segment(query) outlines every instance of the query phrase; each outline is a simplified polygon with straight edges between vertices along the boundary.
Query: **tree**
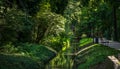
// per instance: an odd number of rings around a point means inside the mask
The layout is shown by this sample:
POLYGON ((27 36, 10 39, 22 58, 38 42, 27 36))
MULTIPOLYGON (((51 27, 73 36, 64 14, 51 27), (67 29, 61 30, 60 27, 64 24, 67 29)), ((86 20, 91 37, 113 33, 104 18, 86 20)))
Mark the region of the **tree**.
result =
POLYGON ((38 13, 37 17, 34 19, 36 19, 36 23, 34 27, 35 27, 34 30, 35 37, 33 38, 35 38, 35 42, 38 43, 44 38, 51 35, 59 35, 61 31, 62 33, 64 30, 65 18, 60 15, 47 11, 47 12, 38 13))
POLYGON ((27 14, 34 15, 39 11, 40 5, 38 4, 40 4, 42 0, 1 0, 1 3, 3 4, 1 4, 4 8, 4 12, 5 12, 9 11, 6 9, 11 8, 12 8, 16 6, 17 8, 27 13, 27 14))
POLYGON ((69 0, 51 0, 49 1, 51 6, 51 11, 57 13, 58 14, 62 14, 63 16, 64 12, 64 11, 66 7, 68 4, 69 0))
POLYGON ((28 17, 25 16, 27 15, 23 12, 19 10, 15 9, 10 9, 12 10, 7 11, 3 18, 0 20, 1 23, 0 24, 1 29, 0 32, 1 36, 0 37, 1 37, 0 42, 5 44, 11 42, 11 43, 20 42, 31 42, 32 38, 32 31, 33 25, 32 18, 28 16, 28 17))
POLYGON ((114 29, 114 40, 117 41, 118 41, 118 29, 117 24, 118 26, 117 21, 116 11, 119 6, 120 1, 118 0, 114 0, 108 1, 110 0, 105 0, 111 7, 113 11, 113 17, 114 29))

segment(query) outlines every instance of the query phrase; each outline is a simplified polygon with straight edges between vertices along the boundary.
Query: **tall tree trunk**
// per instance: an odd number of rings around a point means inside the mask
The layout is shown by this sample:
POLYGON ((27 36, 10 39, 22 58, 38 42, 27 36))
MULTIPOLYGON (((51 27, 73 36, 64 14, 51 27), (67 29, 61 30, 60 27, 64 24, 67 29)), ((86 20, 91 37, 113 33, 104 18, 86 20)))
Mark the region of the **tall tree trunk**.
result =
POLYGON ((117 21, 116 10, 116 6, 113 6, 113 15, 114 27, 114 34, 113 38, 116 42, 118 39, 118 34, 117 25, 117 21))

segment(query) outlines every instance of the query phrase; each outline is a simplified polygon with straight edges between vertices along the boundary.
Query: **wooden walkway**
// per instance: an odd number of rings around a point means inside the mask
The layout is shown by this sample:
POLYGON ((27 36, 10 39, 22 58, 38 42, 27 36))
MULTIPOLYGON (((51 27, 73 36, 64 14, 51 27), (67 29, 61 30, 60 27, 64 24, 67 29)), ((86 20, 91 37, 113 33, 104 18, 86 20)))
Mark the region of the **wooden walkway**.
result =
POLYGON ((118 42, 110 40, 104 39, 106 38, 100 39, 99 37, 99 44, 105 45, 111 47, 112 48, 116 48, 114 49, 120 50, 120 42, 118 42))

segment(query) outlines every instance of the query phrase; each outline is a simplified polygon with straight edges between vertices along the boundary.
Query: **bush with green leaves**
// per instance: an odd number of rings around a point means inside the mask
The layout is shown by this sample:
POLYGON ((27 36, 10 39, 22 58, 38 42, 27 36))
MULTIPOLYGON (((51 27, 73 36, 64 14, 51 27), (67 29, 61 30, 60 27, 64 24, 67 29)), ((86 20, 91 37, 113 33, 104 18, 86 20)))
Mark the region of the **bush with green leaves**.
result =
POLYGON ((19 10, 13 8, 13 9, 8 10, 4 16, 0 21, 0 30, 1 28, 0 33, 1 31, 0 36, 0 44, 5 44, 10 42, 14 42, 13 43, 17 41, 22 42, 30 42, 32 39, 32 32, 34 23, 31 17, 26 14, 23 12, 19 10))
POLYGON ((48 11, 44 11, 46 12, 38 12, 37 17, 36 15, 35 22, 36 20, 34 35, 36 36, 34 37, 36 42, 37 43, 41 42, 39 41, 46 37, 50 35, 55 35, 56 36, 60 34, 61 32, 65 31, 64 28, 65 23, 66 19, 62 16, 48 11))
POLYGON ((44 67, 44 66, 42 62, 37 62, 39 61, 34 60, 29 57, 22 56, 18 55, 12 55, 4 54, 0 54, 0 69, 43 69, 44 67))
POLYGON ((57 52, 61 50, 63 46, 63 41, 60 40, 63 38, 50 36, 46 38, 45 38, 42 43, 43 44, 47 46, 52 48, 57 51, 57 52))
POLYGON ((114 49, 103 45, 98 44, 95 44, 91 45, 82 49, 82 51, 78 54, 76 58, 78 61, 75 62, 78 64, 78 68, 76 69, 91 69, 89 68, 93 69, 91 68, 95 66, 95 65, 99 65, 100 63, 105 61, 108 57, 109 56, 114 55, 115 56, 120 53, 120 51, 114 49), (81 62, 78 62, 79 61, 81 62))
POLYGON ((69 35, 64 32, 62 32, 58 35, 60 36, 52 36, 54 35, 46 37, 43 41, 42 39, 42 44, 52 48, 58 52, 62 50, 62 48, 67 46, 68 44, 69 46, 68 41, 70 40, 69 35))
POLYGON ((5 49, 0 52, 1 53, 3 54, 0 54, 0 68, 3 69, 9 69, 7 68, 12 69, 40 69, 38 68, 43 69, 44 66, 45 68, 46 63, 47 63, 53 58, 56 56, 56 53, 47 47, 42 45, 35 44, 25 43, 19 43, 15 46, 17 47, 13 46, 15 45, 9 44, 5 46, 3 46, 3 48, 0 47, 0 49, 1 49, 5 49))
POLYGON ((17 45, 18 51, 18 52, 27 56, 29 56, 40 61, 45 62, 46 62, 56 55, 55 52, 54 52, 45 46, 36 44, 22 43, 21 44, 20 43, 18 47, 17 45))
POLYGON ((8 44, 1 46, 0 47, 0 53, 2 53, 13 54, 18 52, 18 48, 15 47, 12 43, 8 43, 8 44))

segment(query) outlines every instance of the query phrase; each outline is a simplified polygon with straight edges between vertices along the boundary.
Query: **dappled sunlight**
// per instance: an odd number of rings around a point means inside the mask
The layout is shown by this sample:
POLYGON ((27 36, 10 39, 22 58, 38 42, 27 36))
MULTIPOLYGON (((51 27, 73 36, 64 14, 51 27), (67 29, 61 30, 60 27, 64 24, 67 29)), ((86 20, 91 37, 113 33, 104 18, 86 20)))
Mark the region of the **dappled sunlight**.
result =
MULTIPOLYGON (((0 69, 96 69, 96 67, 100 65, 107 58, 107 56, 112 59, 116 59, 116 58, 112 56, 112 57, 109 55, 114 55, 114 56, 119 53, 120 53, 119 48, 120 50, 120 31, 119 33, 120 25, 120 1, 118 0, 0 0, 0 69)), ((104 68, 97 67, 99 68, 97 69, 104 69, 104 68)))
POLYGON ((63 46, 62 51, 64 51, 69 48, 70 48, 70 41, 68 40, 65 42, 63 42, 63 46))

